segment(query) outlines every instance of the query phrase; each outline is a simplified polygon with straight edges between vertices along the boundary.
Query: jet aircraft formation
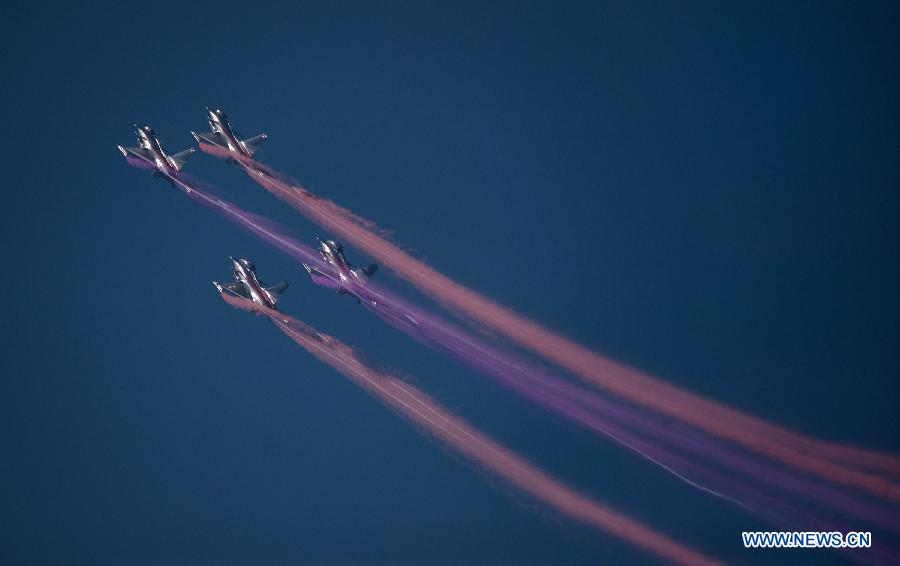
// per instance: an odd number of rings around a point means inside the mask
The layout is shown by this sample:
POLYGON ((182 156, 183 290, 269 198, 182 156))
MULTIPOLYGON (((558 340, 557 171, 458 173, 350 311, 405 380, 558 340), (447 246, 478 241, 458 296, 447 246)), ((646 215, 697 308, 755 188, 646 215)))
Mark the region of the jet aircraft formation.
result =
MULTIPOLYGON (((319 250, 322 257, 321 265, 315 266, 305 263, 301 264, 315 284, 355 298, 360 304, 364 301, 377 307, 377 301, 366 296, 363 292, 366 282, 379 267, 374 263, 364 268, 356 268, 347 260, 340 242, 319 239, 319 250)), ((154 176, 162 178, 174 185, 180 185, 190 192, 189 184, 181 183, 181 171, 186 162, 196 151, 193 147, 173 155, 166 152, 151 126, 138 127, 135 123, 137 138, 137 147, 117 147, 127 159, 152 170, 154 176)), ((226 151, 234 156, 227 158, 227 162, 239 164, 246 169, 245 161, 250 160, 268 136, 264 133, 248 138, 243 138, 232 128, 225 113, 220 109, 206 109, 210 132, 191 132, 198 143, 212 146, 226 151)), ((235 259, 231 257, 234 282, 228 283, 212 282, 218 291, 242 298, 260 306, 275 310, 278 299, 288 286, 287 280, 269 287, 258 278, 254 263, 248 259, 235 259)))

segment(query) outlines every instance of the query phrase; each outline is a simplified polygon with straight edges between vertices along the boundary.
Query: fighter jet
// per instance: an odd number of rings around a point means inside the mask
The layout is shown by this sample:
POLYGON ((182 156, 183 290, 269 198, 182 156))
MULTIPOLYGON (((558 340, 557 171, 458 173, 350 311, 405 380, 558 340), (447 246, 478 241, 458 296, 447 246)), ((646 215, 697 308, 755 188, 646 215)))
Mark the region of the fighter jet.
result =
MULTIPOLYGON (((208 119, 211 132, 207 133, 201 133, 191 132, 198 142, 219 147, 246 158, 251 158, 268 136, 264 133, 247 139, 241 140, 228 122, 226 114, 220 109, 211 110, 207 107, 208 119)), ((236 163, 236 159, 230 158, 227 162, 236 163)))
POLYGON ((367 299, 374 307, 376 302, 361 296, 359 291, 378 268, 378 264, 372 264, 365 268, 356 268, 346 260, 341 244, 333 240, 319 240, 319 250, 328 269, 323 270, 303 263, 303 267, 309 274, 313 282, 318 285, 335 290, 340 294, 345 294, 353 296, 360 302, 367 299))
POLYGON ((126 158, 136 159, 141 163, 147 164, 154 169, 154 175, 165 178, 174 184, 178 174, 186 162, 195 152, 193 147, 173 155, 168 155, 162 147, 152 127, 148 126, 138 127, 135 123, 138 147, 129 148, 121 146, 117 147, 126 158))
POLYGON ((250 259, 235 259, 230 256, 233 268, 234 282, 225 284, 213 281, 213 284, 220 293, 229 293, 265 307, 276 310, 276 303, 289 284, 285 281, 269 286, 258 279, 255 266, 250 259))

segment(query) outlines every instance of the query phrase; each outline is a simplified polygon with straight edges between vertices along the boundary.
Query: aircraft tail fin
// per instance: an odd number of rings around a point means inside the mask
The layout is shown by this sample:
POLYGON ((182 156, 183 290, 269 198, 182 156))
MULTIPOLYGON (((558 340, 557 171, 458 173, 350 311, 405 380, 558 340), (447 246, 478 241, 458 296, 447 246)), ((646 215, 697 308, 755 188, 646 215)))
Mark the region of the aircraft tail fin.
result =
POLYGON ((175 168, 180 171, 184 165, 187 160, 194 154, 196 150, 194 148, 190 148, 185 150, 174 155, 170 156, 170 158, 175 168))
POLYGON ((288 287, 289 283, 286 281, 282 281, 282 282, 272 285, 266 288, 265 291, 273 303, 277 303, 278 300, 288 287))
POLYGON ((221 147, 227 147, 227 144, 223 140, 221 134, 216 132, 202 133, 195 132, 191 132, 198 143, 221 147))
POLYGON ((251 156, 253 155, 267 138, 267 135, 264 133, 247 139, 242 141, 241 143, 251 156))

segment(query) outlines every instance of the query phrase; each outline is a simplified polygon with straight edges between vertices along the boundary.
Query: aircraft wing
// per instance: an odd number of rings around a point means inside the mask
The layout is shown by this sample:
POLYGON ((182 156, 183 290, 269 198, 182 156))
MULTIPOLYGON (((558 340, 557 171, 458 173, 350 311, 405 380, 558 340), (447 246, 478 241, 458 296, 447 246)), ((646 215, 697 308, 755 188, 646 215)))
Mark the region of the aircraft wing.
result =
POLYGON ((371 277, 379 268, 378 264, 373 263, 368 266, 364 268, 353 268, 352 271, 363 281, 371 277))
POLYGON ((195 152, 195 148, 190 148, 174 155, 170 156, 170 158, 176 169, 180 171, 183 167, 185 163, 195 152))
POLYGON ((334 278, 327 275, 318 269, 304 263, 303 266, 309 274, 313 282, 317 285, 334 290, 339 290, 343 288, 334 278))
POLYGON ((257 151, 262 143, 267 139, 267 135, 264 133, 241 141, 241 143, 247 151, 251 156, 257 151))
POLYGON ((205 132, 203 133, 191 132, 197 142, 220 147, 227 148, 227 144, 222 134, 215 132, 205 132))
POLYGON ((236 282, 226 284, 214 283, 214 284, 220 292, 227 292, 233 295, 239 296, 245 298, 249 298, 245 288, 243 284, 236 282))
POLYGON ((282 282, 269 286, 265 288, 265 292, 273 303, 277 303, 277 302, 280 297, 288 287, 289 285, 287 281, 282 281, 282 282))
POLYGON ((153 158, 149 150, 139 147, 129 147, 117 146, 123 155, 127 157, 136 157, 143 160, 152 162, 153 158))

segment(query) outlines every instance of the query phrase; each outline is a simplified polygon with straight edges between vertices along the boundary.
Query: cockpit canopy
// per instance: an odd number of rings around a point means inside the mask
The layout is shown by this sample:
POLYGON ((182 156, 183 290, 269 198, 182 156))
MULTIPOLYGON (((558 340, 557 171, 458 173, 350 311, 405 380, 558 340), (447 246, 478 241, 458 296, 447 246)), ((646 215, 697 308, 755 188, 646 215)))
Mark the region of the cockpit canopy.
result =
POLYGON ((331 249, 332 250, 337 253, 343 253, 343 249, 341 244, 340 243, 333 240, 326 240, 325 242, 331 249))
POLYGON ((239 263, 245 268, 251 271, 255 271, 255 265, 251 260, 242 258, 243 259, 238 259, 237 262, 239 263))

